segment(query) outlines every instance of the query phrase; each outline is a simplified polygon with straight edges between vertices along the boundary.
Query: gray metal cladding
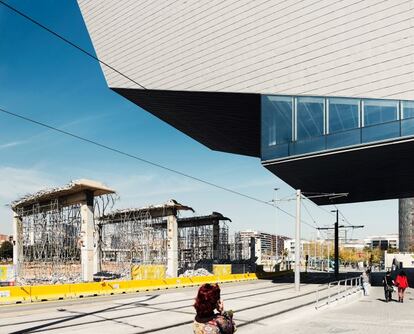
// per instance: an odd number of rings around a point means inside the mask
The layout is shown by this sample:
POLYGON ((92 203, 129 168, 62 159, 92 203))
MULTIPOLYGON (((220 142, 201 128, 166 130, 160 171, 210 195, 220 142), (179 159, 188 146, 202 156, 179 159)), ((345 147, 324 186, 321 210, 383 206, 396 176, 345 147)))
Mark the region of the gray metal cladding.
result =
MULTIPOLYGON (((78 0, 79 4, 98 57, 121 72, 150 89, 196 91, 239 92, 278 94, 337 96, 352 96, 382 98, 414 99, 413 52, 413 34, 414 0, 205 0, 122 0, 78 0)), ((139 88, 135 83, 102 66, 109 87, 128 88, 139 88)))

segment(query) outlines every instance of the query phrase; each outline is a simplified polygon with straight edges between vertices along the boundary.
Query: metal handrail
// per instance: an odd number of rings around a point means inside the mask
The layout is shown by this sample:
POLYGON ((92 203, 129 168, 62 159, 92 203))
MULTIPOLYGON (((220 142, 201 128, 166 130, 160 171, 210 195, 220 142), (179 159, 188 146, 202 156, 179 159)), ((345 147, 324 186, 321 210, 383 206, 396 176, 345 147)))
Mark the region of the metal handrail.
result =
POLYGON ((362 277, 360 276, 340 280, 327 283, 322 288, 318 287, 316 291, 315 310, 323 306, 327 306, 333 302, 344 299, 348 296, 361 291, 362 287, 362 277), (322 292, 326 290, 327 294, 323 297, 322 292), (322 304, 319 302, 324 301, 322 304))

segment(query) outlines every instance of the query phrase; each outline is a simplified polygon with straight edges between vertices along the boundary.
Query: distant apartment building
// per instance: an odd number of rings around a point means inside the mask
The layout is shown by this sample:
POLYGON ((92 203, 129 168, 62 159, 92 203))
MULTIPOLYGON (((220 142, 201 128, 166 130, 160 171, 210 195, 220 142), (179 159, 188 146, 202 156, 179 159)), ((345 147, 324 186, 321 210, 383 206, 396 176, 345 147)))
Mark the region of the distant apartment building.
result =
POLYGON ((268 261, 275 260, 277 253, 281 258, 284 248, 284 241, 290 239, 285 236, 271 234, 263 232, 251 230, 236 232, 235 239, 235 250, 237 259, 251 259, 253 250, 257 265, 268 261))
MULTIPOLYGON (((295 249, 296 243, 295 239, 288 239, 290 240, 285 240, 284 245, 284 249, 286 253, 287 260, 290 261, 294 261, 295 257, 295 249)), ((303 254, 304 254, 304 252, 305 248, 309 247, 311 243, 310 241, 302 240, 301 239, 300 246, 300 253, 303 254)))
POLYGON ((365 247, 372 248, 370 249, 379 248, 383 250, 386 250, 390 248, 397 249, 399 245, 399 238, 398 234, 387 234, 389 235, 375 236, 371 236, 365 239, 364 240, 365 247))
POLYGON ((366 245, 364 240, 348 240, 347 242, 341 243, 340 242, 340 247, 344 249, 352 249, 358 251, 362 251, 366 245))

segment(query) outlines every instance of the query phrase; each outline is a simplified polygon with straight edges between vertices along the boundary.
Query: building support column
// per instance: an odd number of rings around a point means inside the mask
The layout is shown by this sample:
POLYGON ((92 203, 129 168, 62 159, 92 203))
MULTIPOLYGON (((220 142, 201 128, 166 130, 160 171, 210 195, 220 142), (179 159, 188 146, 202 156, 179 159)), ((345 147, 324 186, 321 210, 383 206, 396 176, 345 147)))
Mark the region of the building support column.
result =
POLYGON ((86 192, 86 201, 81 204, 81 265, 82 281, 86 282, 93 281, 93 277, 95 265, 94 263, 95 257, 95 242, 94 237, 95 231, 94 224, 93 201, 94 197, 92 192, 86 192))
POLYGON ((167 218, 167 269, 166 274, 167 272, 167 277, 177 277, 178 271, 178 226, 177 219, 176 215, 168 215, 167 218))
POLYGON ((220 228, 218 220, 213 223, 213 260, 219 260, 220 254, 220 228))
POLYGON ((20 277, 21 273, 21 268, 23 261, 23 225, 21 217, 14 213, 13 222, 13 261, 15 272, 15 276, 16 278, 20 277))
POLYGON ((102 227, 101 225, 97 225, 96 227, 94 239, 94 257, 93 261, 94 267, 94 273, 100 272, 102 268, 101 269, 102 261, 102 227))
POLYGON ((404 199, 399 199, 399 252, 407 252, 414 251, 414 198, 406 198, 404 199))

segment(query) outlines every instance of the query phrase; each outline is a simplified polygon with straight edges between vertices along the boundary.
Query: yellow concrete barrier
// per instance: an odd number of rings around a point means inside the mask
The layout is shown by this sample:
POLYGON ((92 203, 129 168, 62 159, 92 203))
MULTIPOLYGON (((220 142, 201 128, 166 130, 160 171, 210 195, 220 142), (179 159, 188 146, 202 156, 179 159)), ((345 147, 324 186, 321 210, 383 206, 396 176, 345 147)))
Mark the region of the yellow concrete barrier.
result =
POLYGON ((9 286, 7 287, 0 287, 0 304, 18 303, 23 302, 30 302, 31 300, 31 287, 29 286, 9 286))
POLYGON ((155 279, 151 280, 148 279, 144 280, 136 280, 128 281, 129 286, 131 291, 147 291, 158 290, 166 288, 166 281, 161 279, 155 279))
POLYGON ((231 275, 231 264, 214 264, 213 267, 213 274, 217 276, 231 275))
POLYGON ((70 290, 74 297, 81 297, 79 298, 90 296, 95 296, 103 294, 105 294, 105 290, 103 289, 102 288, 102 282, 96 282, 92 283, 81 283, 71 284, 70 286, 70 290))
POLYGON ((176 278, 169 278, 165 280, 168 287, 169 288, 176 288, 190 286, 196 285, 196 283, 189 277, 180 277, 176 278))
POLYGON ((0 287, 0 305, 4 304, 50 300, 76 298, 91 296, 126 293, 133 292, 151 291, 165 289, 177 288, 189 286, 196 286, 207 283, 221 283, 235 281, 257 280, 264 277, 270 278, 288 274, 293 271, 284 271, 286 272, 233 274, 192 277, 184 277, 161 279, 151 279, 120 281, 105 281, 93 283, 82 283, 55 285, 21 286, 0 287))
POLYGON ((38 301, 53 300, 64 299, 68 298, 73 297, 71 290, 71 284, 64 284, 62 285, 53 285, 35 286, 31 286, 30 293, 32 301, 38 301))
POLYGON ((165 279, 166 277, 166 266, 164 265, 135 265, 131 267, 131 279, 134 280, 155 279, 165 279))

